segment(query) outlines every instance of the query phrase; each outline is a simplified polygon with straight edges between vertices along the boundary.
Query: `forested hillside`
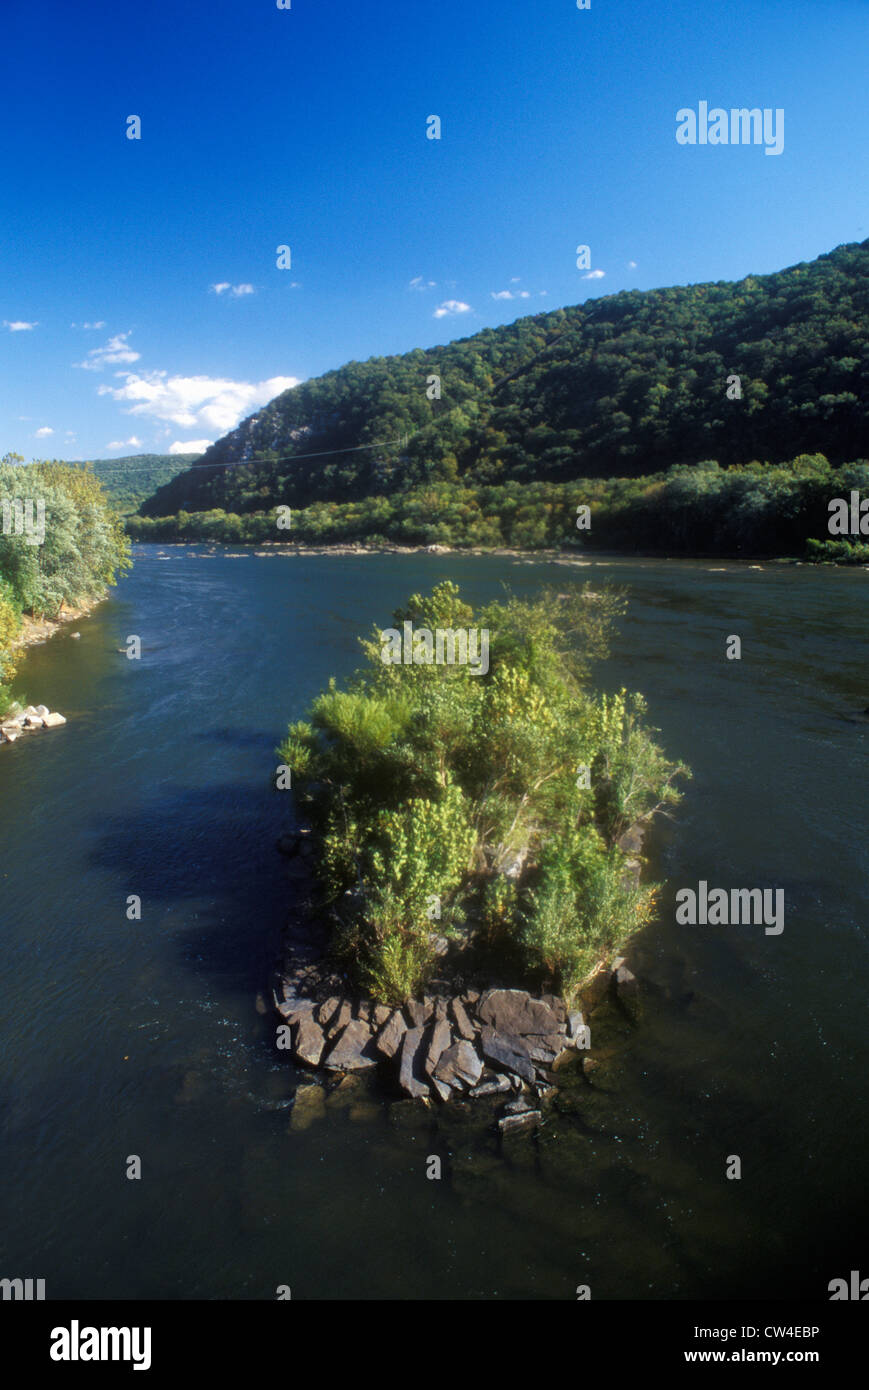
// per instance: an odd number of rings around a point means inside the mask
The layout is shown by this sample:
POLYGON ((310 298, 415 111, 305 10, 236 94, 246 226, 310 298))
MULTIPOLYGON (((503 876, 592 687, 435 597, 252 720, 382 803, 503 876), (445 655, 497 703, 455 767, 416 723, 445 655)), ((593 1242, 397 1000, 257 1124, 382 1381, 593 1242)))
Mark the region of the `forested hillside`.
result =
POLYGON ((693 286, 625 292, 524 319, 441 347, 351 363, 285 392, 211 447, 192 468, 162 487, 140 508, 150 518, 215 509, 239 514, 264 513, 278 505, 340 504, 458 481, 472 487, 653 475, 671 466, 715 460, 724 467, 758 460, 777 464, 801 455, 821 453, 835 465, 865 454, 869 372, 869 240, 770 275, 693 286))
POLYGON ((199 455, 194 453, 171 455, 142 454, 92 462, 72 461, 70 466, 90 468, 97 479, 102 483, 106 496, 113 507, 123 516, 136 512, 143 501, 181 472, 187 470, 199 455))

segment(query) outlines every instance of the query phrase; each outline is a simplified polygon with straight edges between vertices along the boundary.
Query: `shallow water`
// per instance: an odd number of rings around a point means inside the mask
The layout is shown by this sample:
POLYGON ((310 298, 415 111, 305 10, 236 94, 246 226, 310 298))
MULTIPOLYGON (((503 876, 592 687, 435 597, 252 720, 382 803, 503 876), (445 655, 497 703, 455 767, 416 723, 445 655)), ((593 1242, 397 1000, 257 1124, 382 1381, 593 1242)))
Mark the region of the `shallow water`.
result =
POLYGON ((254 557, 195 547, 144 547, 110 600, 79 624, 80 642, 63 634, 26 655, 18 678, 29 699, 65 713, 68 726, 1 749, 0 1171, 4 1174, 0 1277, 45 1277, 48 1298, 273 1298, 277 1284, 290 1284, 294 1298, 571 1298, 587 1282, 594 1298, 825 1297, 828 1281, 869 1259, 862 1177, 869 1095, 866 783, 869 724, 843 717, 869 704, 868 614, 864 571, 616 559, 579 568, 491 556, 254 557), (589 580, 626 585, 631 605, 601 682, 643 690, 668 751, 694 768, 683 805, 655 834, 656 873, 665 883, 659 919, 636 948, 637 970, 648 983, 644 1016, 635 1028, 614 1008, 597 1016, 592 1049, 605 1054, 592 1087, 570 1073, 540 1141, 519 1137, 500 1147, 477 1109, 431 1114, 337 1090, 307 1129, 290 1129, 295 1069, 271 1049, 274 1021, 256 1012, 256 992, 266 987, 286 906, 285 864, 273 844, 292 812, 273 788, 274 745, 330 675, 343 676, 359 662, 357 642, 409 595, 446 576, 474 600, 589 580), (676 926, 672 895, 702 878, 712 886, 784 888, 785 932, 774 938, 758 927, 676 926), (130 633, 142 637, 141 662, 117 654, 130 633), (742 636, 742 661, 724 659, 727 635, 742 636), (443 1179, 426 1179, 426 1155, 443 1156, 443 1179), (741 1181, 724 1178, 729 1154, 742 1157, 741 1181), (142 1157, 142 1181, 124 1177, 130 1154, 142 1157), (127 920, 128 895, 142 897, 142 920, 127 920))

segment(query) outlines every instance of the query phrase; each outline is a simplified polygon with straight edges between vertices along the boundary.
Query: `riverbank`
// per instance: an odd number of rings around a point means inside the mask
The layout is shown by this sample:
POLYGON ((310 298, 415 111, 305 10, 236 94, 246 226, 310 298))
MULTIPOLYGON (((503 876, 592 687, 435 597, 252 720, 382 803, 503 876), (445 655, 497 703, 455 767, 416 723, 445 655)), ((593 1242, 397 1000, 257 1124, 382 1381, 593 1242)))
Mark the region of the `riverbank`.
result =
MULTIPOLYGON (((57 617, 37 619, 26 615, 22 616, 20 633, 11 644, 12 651, 44 643, 70 625, 89 615, 100 604, 109 596, 105 593, 76 606, 62 604, 57 617)), ((79 634, 69 634, 74 637, 79 634)))

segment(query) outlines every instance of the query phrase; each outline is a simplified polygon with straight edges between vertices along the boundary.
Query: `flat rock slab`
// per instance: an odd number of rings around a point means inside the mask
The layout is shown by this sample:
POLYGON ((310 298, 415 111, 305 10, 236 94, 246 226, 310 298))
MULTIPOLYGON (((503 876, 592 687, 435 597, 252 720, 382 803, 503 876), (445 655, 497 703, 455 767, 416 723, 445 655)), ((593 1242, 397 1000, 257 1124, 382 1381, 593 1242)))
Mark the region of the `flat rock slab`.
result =
POLYGON ((404 1006, 404 1011, 410 1027, 415 1029, 423 1027, 428 1016, 424 1003, 414 1000, 408 1000, 404 1006))
POLYGON ((472 1088, 478 1085, 483 1069, 483 1062, 476 1050, 469 1041, 463 1040, 454 1043, 442 1053, 434 1072, 435 1079, 457 1089, 464 1087, 472 1088))
POLYGON ((422 1059, 421 1055, 424 1032, 423 1027, 407 1029, 403 1037, 401 1047, 399 1085, 410 1097, 419 1098, 428 1095, 429 1089, 421 1073, 422 1059))
POLYGON ((325 1037, 323 1031, 314 1019, 312 1011, 306 1011, 299 1016, 294 1024, 293 1035, 293 1041, 294 1053, 298 1059, 312 1066, 319 1066, 325 1045, 325 1037))
POLYGON ((502 1070, 507 1070, 530 1082, 536 1079, 536 1069, 523 1040, 517 1035, 501 1033, 490 1026, 483 1026, 481 1037, 481 1044, 484 1057, 502 1070))
POLYGON ((497 1094, 510 1093, 513 1089, 510 1079, 505 1075, 495 1075, 489 1074, 476 1086, 469 1093, 472 1098, 481 1098, 497 1094))
POLYGON ((473 1042, 475 1035, 475 1030, 467 1011, 460 999, 454 997, 451 1001, 450 1010, 457 1030, 461 1038, 473 1042))
POLYGON ((565 1050, 566 1042, 564 1035, 557 1033, 543 1036, 525 1035, 524 1040, 530 1056, 535 1062, 552 1063, 565 1050))
POLYGON ((325 1059, 324 1066, 331 1070, 357 1070, 375 1065, 377 1060, 369 1026, 361 1020, 351 1020, 346 1025, 325 1059))
POLYGON ((402 1040, 407 1030, 407 1025, 400 1011, 396 1010, 388 1019, 382 1028, 376 1039, 375 1046, 380 1055, 389 1060, 395 1057, 401 1046, 402 1040))
POLYGON ((350 1002, 345 999, 341 1001, 339 1007, 330 1021, 327 1031, 329 1038, 336 1038, 346 1027, 350 1023, 352 1015, 352 1008, 350 1002))
POLYGON ((541 1000, 535 999, 524 991, 495 989, 484 992, 477 1006, 477 1014, 484 1024, 488 1024, 499 1033, 520 1036, 527 1034, 549 1034, 558 1032, 563 1025, 553 1010, 541 1000))
POLYGON ((445 1019, 436 1019, 428 1032, 427 1045, 423 1062, 423 1068, 427 1076, 431 1077, 437 1066, 441 1056, 450 1046, 452 1042, 451 1028, 445 1019))

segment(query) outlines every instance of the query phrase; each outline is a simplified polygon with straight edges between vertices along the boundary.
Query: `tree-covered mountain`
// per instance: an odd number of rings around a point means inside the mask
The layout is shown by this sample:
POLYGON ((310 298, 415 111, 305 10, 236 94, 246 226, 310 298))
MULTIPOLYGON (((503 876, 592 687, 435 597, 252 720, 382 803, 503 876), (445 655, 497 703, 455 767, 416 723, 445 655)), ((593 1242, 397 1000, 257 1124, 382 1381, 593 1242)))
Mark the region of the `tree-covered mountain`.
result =
POLYGON ((140 509, 148 517, 218 508, 241 515, 285 504, 301 508, 317 501, 341 502, 458 481, 475 486, 653 474, 665 468, 714 459, 725 467, 758 459, 774 463, 820 451, 835 465, 862 453, 869 398, 869 246, 868 242, 844 245, 812 262, 742 280, 617 294, 524 319, 439 347, 351 363, 286 391, 216 443, 187 471, 159 489, 140 509))
POLYGON ((175 455, 142 454, 107 460, 100 460, 87 464, 83 461, 72 461, 70 466, 81 467, 88 466, 102 484, 109 502, 122 516, 134 513, 145 499, 180 473, 188 469, 199 455, 195 452, 175 455))

